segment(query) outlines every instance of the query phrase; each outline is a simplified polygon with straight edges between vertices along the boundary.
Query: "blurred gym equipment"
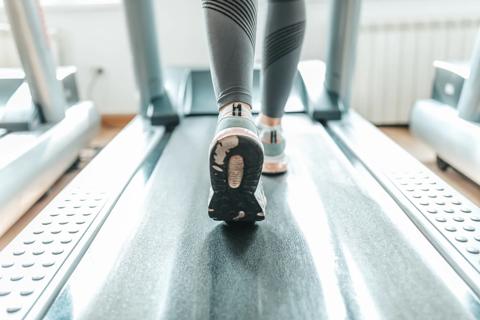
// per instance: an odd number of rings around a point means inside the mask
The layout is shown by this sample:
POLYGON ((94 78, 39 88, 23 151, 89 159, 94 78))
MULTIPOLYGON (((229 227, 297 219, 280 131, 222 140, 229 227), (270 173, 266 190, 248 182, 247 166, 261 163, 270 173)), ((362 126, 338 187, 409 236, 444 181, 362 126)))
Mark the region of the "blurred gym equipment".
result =
POLYGON ((412 132, 434 149, 437 154, 437 165, 442 170, 446 170, 450 165, 478 184, 480 184, 480 32, 469 64, 436 61, 434 65, 436 71, 431 99, 418 101, 412 109, 410 125, 412 132))
POLYGON ((0 69, 0 144, 0 235, 4 233, 17 219, 27 211, 76 160, 80 151, 94 136, 99 125, 99 116, 91 102, 79 100, 75 78, 76 69, 72 67, 56 68, 53 58, 37 1, 31 0, 14 1, 5 0, 5 8, 24 70, 0 69))
POLYGON ((140 113, 0 254, 0 319, 156 319, 160 318, 183 319, 317 319, 321 318, 410 319, 474 319, 480 317, 480 210, 348 107, 352 70, 360 4, 358 0, 333 1, 327 63, 316 61, 302 61, 287 109, 296 111, 285 116, 284 128, 289 144, 290 171, 281 177, 265 177, 263 181, 268 200, 266 221, 249 227, 232 227, 217 223, 206 217, 209 183, 207 159, 208 148, 216 123, 216 108, 208 70, 172 69, 161 72, 157 46, 138 45, 138 40, 152 44, 148 38, 157 38, 152 0, 125 0, 130 36, 141 100, 140 113))

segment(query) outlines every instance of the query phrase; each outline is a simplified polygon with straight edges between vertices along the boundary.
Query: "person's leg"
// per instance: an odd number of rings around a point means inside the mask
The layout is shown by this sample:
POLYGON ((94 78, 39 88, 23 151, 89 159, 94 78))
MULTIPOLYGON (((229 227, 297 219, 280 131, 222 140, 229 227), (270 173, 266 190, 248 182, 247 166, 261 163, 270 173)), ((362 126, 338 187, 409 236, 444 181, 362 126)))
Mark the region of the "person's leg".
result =
POLYGON ((264 173, 281 173, 286 171, 286 162, 284 152, 285 144, 280 127, 285 105, 289 96, 299 61, 305 30, 305 5, 304 0, 268 0, 268 12, 264 42, 264 50, 262 67, 263 75, 262 88, 262 112, 259 118, 260 135, 265 149, 265 160, 263 169, 264 173))
POLYGON ((205 14, 209 46, 211 72, 218 106, 220 108, 230 103, 237 102, 241 102, 251 106, 252 102, 251 90, 252 84, 252 75, 254 56, 256 25, 256 14, 257 0, 202 0, 202 2, 205 14))
POLYGON ((210 54, 210 64, 213 83, 219 110, 219 117, 216 134, 210 148, 210 174, 212 189, 211 197, 209 203, 209 216, 216 220, 235 221, 255 221, 264 219, 265 200, 262 189, 258 187, 263 163, 263 148, 258 136, 257 130, 251 114, 253 65, 256 27, 256 0, 201 0, 205 11, 210 54))

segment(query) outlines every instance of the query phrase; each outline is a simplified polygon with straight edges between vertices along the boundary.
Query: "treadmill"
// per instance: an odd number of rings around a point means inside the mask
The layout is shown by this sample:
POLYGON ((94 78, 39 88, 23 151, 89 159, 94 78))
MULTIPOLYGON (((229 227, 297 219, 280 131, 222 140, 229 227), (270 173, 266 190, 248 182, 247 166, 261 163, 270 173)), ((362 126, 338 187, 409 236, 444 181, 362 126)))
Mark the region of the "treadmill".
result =
POLYGON ((0 235, 5 233, 37 200, 45 194, 54 183, 78 158, 79 153, 95 135, 100 123, 100 117, 91 101, 81 101, 77 89, 75 67, 56 67, 37 0, 4 0, 5 11, 9 19, 11 28, 22 65, 24 70, 5 68, 0 69, 0 235))
POLYGON ((393 319, 478 319, 480 315, 480 209, 473 204, 348 107, 360 5, 358 0, 333 1, 327 62, 314 61, 302 62, 288 105, 284 128, 288 141, 289 171, 286 175, 262 178, 268 201, 265 221, 249 227, 232 227, 209 219, 206 212, 209 188, 208 145, 214 133, 216 118, 213 92, 207 70, 174 69, 161 72, 153 12, 153 0, 125 0, 137 81, 142 97, 141 113, 0 253, 0 319, 393 319))
POLYGON ((418 100, 412 108, 410 123, 411 131, 431 147, 437 155, 437 164, 440 170, 447 170, 449 166, 457 170, 480 186, 480 56, 480 34, 479 32, 470 62, 466 63, 441 61, 435 61, 435 74, 431 99, 418 100))

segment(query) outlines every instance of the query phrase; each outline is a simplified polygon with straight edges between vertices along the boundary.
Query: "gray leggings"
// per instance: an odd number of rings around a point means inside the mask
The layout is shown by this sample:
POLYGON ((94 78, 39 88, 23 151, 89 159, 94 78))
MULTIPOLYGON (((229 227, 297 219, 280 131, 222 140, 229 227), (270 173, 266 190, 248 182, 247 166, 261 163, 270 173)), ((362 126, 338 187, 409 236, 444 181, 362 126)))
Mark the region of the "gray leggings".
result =
MULTIPOLYGON (((255 43, 257 7, 257 0, 202 0, 205 13, 210 51, 210 63, 213 81, 218 107, 234 102, 243 102, 252 105, 252 81, 255 43)), ((262 113, 270 117, 276 118, 281 117, 295 76, 300 55, 305 29, 305 7, 304 0, 268 0, 268 15, 266 25, 262 66, 262 113)))

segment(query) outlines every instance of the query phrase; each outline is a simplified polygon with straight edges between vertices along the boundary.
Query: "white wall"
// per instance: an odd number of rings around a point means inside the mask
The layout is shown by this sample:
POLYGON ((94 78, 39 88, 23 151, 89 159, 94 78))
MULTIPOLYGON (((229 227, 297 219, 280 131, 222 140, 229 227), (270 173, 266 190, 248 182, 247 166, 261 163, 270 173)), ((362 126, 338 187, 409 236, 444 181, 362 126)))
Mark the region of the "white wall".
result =
POLYGON ((133 74, 126 30, 121 5, 114 5, 88 6, 47 7, 45 11, 48 28, 55 28, 58 40, 60 44, 59 63, 66 65, 71 64, 78 67, 78 80, 81 94, 83 98, 93 99, 102 113, 131 113, 136 111, 136 105, 133 74), (105 71, 92 88, 92 80, 94 76, 94 70, 99 66, 105 71))
MULTIPOLYGON (((82 97, 93 99, 101 112, 107 114, 136 112, 137 105, 131 59, 122 4, 117 1, 92 4, 72 4, 66 0, 57 5, 45 5, 46 22, 49 28, 55 28, 60 42, 60 55, 59 59, 62 64, 72 64, 78 66, 78 78, 82 97), (104 68, 104 74, 98 78, 93 87, 91 86, 95 68, 104 68)), ((182 66, 208 66, 208 56, 203 16, 200 0, 185 0, 159 1, 156 9, 163 65, 182 66)), ((457 15, 472 16, 480 16, 480 7, 477 0, 445 0, 441 1, 429 0, 392 0, 390 1, 365 1, 362 12, 362 24, 367 25, 376 21, 390 21, 414 19, 418 21, 436 16, 440 19, 457 15)), ((302 59, 318 59, 323 57, 326 19, 328 8, 325 1, 308 0, 306 37, 302 55, 302 59)), ((262 34, 262 17, 265 11, 265 1, 260 0, 258 34, 262 34)), ((0 11, 0 22, 5 22, 4 11, 0 11)), ((257 51, 261 50, 260 41, 257 35, 257 51)))

